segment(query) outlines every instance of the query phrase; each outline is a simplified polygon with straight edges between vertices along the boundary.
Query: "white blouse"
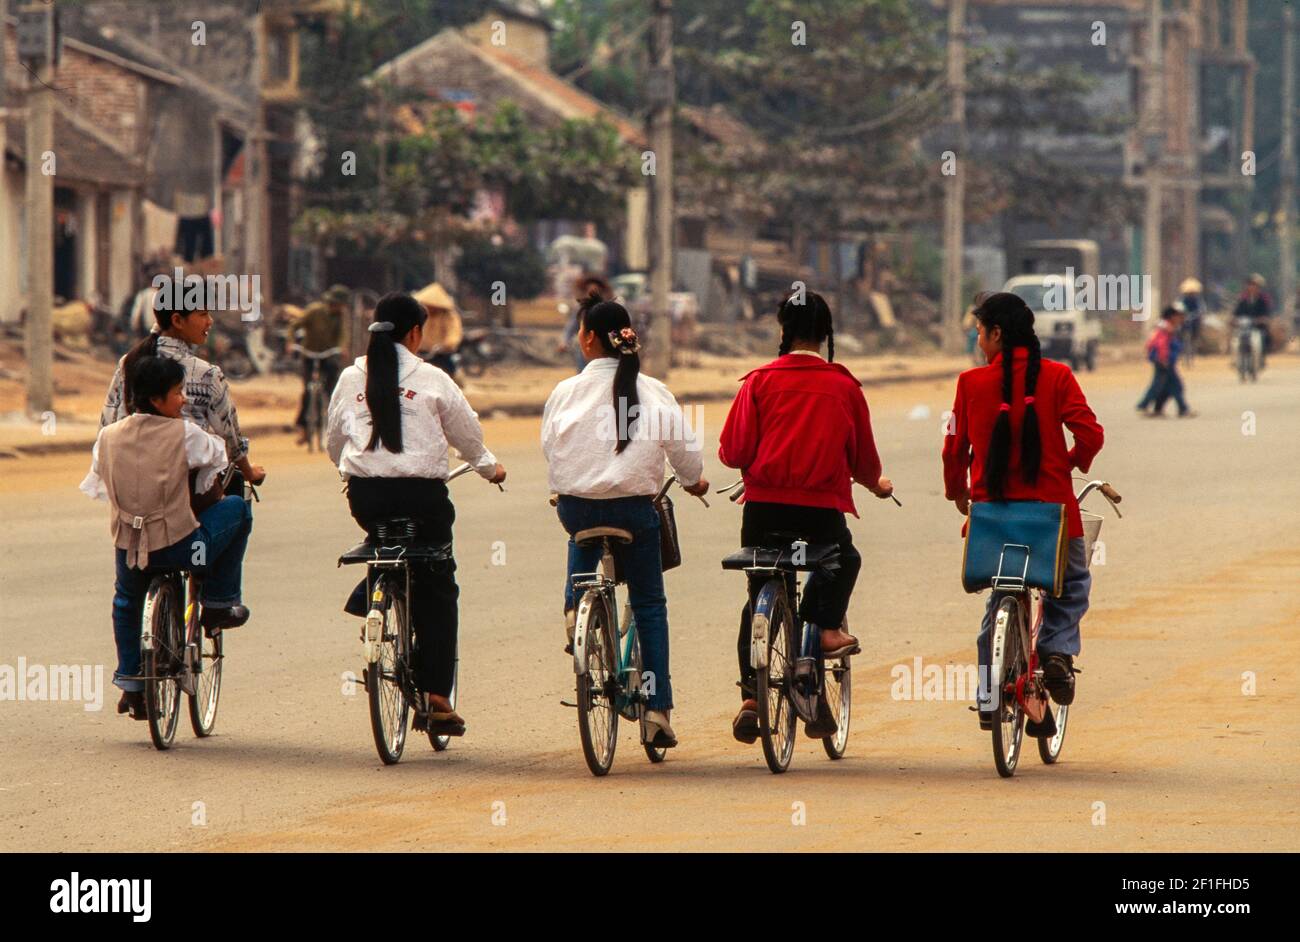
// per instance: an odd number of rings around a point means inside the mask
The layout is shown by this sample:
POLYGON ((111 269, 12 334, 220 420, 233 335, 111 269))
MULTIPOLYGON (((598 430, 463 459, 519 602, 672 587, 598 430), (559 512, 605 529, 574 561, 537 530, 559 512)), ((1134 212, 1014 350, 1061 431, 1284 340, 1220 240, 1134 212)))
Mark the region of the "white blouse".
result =
POLYGON ((696 484, 701 478, 703 467, 698 422, 691 423, 665 384, 641 373, 636 384, 640 410, 632 414, 626 407, 615 410, 612 387, 618 361, 613 357, 601 357, 588 362, 581 373, 559 383, 547 400, 542 420, 541 443, 549 468, 549 486, 557 494, 599 499, 653 495, 663 486, 665 457, 684 486, 696 484), (615 454, 620 420, 629 427, 632 439, 621 454, 615 454))
POLYGON ((361 357, 341 373, 329 405, 326 441, 327 452, 345 479, 353 476, 446 479, 449 473, 449 448, 453 446, 481 477, 491 479, 498 461, 486 447, 478 417, 459 388, 443 370, 423 361, 400 344, 397 348, 403 452, 394 454, 382 445, 372 451, 367 448, 372 432, 372 417, 365 397, 367 357, 361 357))
MULTIPOLYGON (((196 492, 202 494, 211 488, 217 476, 226 470, 229 464, 225 443, 223 439, 206 431, 188 419, 181 419, 185 424, 184 446, 187 465, 190 470, 199 470, 195 484, 196 492)), ((105 501, 109 499, 106 486, 99 474, 98 460, 100 449, 100 442, 107 427, 103 427, 98 434, 92 450, 92 463, 89 471, 79 486, 80 491, 92 499, 105 501)))

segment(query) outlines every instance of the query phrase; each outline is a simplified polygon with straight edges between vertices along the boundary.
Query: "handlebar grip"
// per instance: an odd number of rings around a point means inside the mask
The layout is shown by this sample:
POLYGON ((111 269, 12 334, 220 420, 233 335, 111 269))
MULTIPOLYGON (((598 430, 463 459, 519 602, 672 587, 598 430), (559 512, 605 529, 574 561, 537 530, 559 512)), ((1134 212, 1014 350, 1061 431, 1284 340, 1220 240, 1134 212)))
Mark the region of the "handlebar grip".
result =
POLYGON ((1108 483, 1104 483, 1098 489, 1111 501, 1116 504, 1120 503, 1122 499, 1121 495, 1108 483))

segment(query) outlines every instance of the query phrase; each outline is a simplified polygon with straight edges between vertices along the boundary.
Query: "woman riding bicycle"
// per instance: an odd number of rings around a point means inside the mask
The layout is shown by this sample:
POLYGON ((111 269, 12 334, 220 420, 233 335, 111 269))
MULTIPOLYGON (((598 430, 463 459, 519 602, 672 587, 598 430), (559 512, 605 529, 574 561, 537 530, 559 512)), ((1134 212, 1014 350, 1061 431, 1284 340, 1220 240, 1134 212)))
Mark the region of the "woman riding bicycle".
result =
MULTIPOLYGON (((1065 504, 1068 516, 1069 554, 1062 595, 1057 598, 1044 594, 1042 626, 1038 638, 1038 655, 1044 665, 1044 681, 1054 701, 1065 706, 1074 700, 1073 656, 1080 652, 1080 621, 1087 609, 1091 582, 1080 513, 1071 482, 1072 468, 1086 473, 1103 444, 1104 433, 1069 367, 1041 356, 1032 310, 1014 293, 998 293, 978 300, 979 341, 989 365, 968 370, 959 375, 952 415, 942 450, 946 496, 965 517, 972 501, 1031 500, 1065 504), (1067 448, 1064 432, 1068 428, 1073 437, 1073 448, 1067 448)), ((992 621, 1000 596, 991 592, 978 639, 980 708, 990 703, 987 679, 992 621)), ((992 729, 992 713, 980 710, 981 726, 992 729)))
MULTIPOLYGON (((416 520, 420 540, 450 544, 455 513, 447 488, 449 447, 455 447, 478 474, 496 484, 505 480, 506 471, 484 444, 482 430, 476 414, 450 376, 417 356, 426 314, 424 307, 409 295, 393 293, 379 300, 371 326, 367 354, 341 373, 329 405, 326 448, 347 483, 348 504, 355 521, 373 537, 377 523, 397 516, 416 520)), ((416 637, 415 674, 417 687, 428 695, 429 729, 441 735, 463 735, 466 726, 449 700, 454 680, 458 614, 454 559, 411 568, 411 619, 416 637)), ((364 578, 344 610, 364 617, 367 610, 364 578)))
POLYGON ((266 475, 265 469, 250 462, 248 441, 241 433, 237 413, 222 369, 196 356, 195 349, 205 343, 213 324, 212 315, 207 312, 155 306, 153 313, 157 323, 154 332, 139 342, 119 361, 101 412, 101 428, 125 418, 130 412, 132 394, 128 380, 131 365, 143 356, 159 356, 179 362, 184 369, 185 398, 184 417, 225 441, 227 456, 250 484, 262 484, 266 475))
MULTIPOLYGON (((846 524, 845 511, 857 514, 850 489, 855 481, 882 499, 891 496, 894 487, 882 470, 861 385, 845 367, 835 363, 831 308, 818 293, 787 296, 777 313, 782 330, 779 358, 747 374, 728 414, 720 439, 719 458, 724 465, 741 470, 745 486, 741 541, 743 546, 761 546, 776 533, 795 533, 809 542, 839 545, 839 569, 833 573, 817 571, 808 580, 798 617, 820 629, 821 656, 830 660, 857 652, 858 640, 845 631, 845 616, 862 560, 846 524)), ((750 663, 750 610, 761 580, 750 579, 750 603, 742 610, 738 646, 743 706, 733 723, 734 738, 750 744, 759 736, 755 672, 750 663)), ((834 735, 834 723, 820 723, 807 729, 811 737, 834 735)))
POLYGON ((228 466, 225 443, 183 416, 185 402, 186 369, 174 359, 148 356, 133 360, 129 374, 129 417, 101 428, 93 449, 91 468, 79 488, 90 497, 111 503, 111 529, 116 548, 116 576, 112 618, 119 661, 113 682, 124 691, 117 710, 139 720, 147 719, 142 680, 130 679, 139 676, 142 602, 154 571, 190 568, 204 573, 201 623, 210 633, 244 624, 250 615, 241 598, 242 562, 251 526, 251 512, 242 496, 221 497, 218 477, 228 466))
POLYGON ((660 521, 652 499, 662 486, 665 457, 690 494, 699 496, 707 492, 698 441, 686 426, 675 398, 663 383, 640 374, 639 343, 626 308, 594 291, 579 305, 577 340, 586 364, 579 374, 559 383, 547 400, 542 421, 541 439, 560 520, 570 536, 564 598, 567 632, 571 651, 576 603, 572 575, 597 569, 601 548, 578 546, 571 535, 596 526, 618 527, 633 533, 632 544, 617 547, 626 577, 629 596, 645 666, 653 681, 643 721, 655 732, 645 740, 660 748, 677 745, 669 719, 673 704, 669 667, 669 633, 661 564, 660 521))

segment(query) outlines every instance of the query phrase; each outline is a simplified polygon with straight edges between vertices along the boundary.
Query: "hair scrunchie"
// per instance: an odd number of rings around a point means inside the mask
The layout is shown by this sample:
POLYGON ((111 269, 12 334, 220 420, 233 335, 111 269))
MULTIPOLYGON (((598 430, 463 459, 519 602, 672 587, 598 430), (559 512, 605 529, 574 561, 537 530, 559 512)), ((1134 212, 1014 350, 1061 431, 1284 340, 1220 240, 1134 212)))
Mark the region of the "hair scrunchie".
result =
POLYGON ((611 344, 620 355, 629 355, 637 353, 641 348, 637 332, 631 327, 626 327, 609 332, 608 336, 611 344))
POLYGON ((391 332, 394 328, 394 323, 387 321, 377 321, 368 326, 368 330, 372 333, 391 332))
POLYGON ((1010 412, 1010 404, 1005 402, 1000 404, 999 412, 1010 412))
POLYGON ((1034 404, 1035 400, 1035 396, 1024 396, 1024 403, 1026 406, 1034 404))

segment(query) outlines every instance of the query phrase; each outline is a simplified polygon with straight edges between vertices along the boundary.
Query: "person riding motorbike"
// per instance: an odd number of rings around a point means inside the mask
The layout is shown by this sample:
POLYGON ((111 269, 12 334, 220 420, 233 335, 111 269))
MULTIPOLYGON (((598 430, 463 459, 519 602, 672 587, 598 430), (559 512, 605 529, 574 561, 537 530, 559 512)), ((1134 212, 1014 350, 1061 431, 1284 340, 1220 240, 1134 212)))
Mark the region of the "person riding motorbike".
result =
POLYGON ((1259 333, 1261 344, 1260 368, 1264 367, 1271 341, 1270 326, 1274 311, 1271 297, 1265 292, 1266 282, 1263 276, 1257 273, 1250 276, 1234 309, 1233 316, 1249 320, 1254 330, 1259 333))

